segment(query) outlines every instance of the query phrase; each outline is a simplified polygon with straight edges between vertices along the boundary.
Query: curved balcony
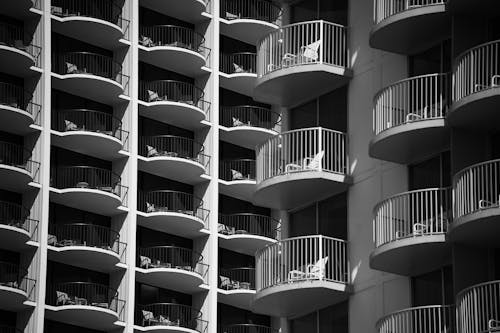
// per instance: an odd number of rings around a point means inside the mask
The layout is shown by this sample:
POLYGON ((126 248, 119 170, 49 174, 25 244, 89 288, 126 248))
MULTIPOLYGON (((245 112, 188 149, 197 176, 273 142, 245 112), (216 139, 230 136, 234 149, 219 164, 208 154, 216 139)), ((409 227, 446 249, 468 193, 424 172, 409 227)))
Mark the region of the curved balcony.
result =
POLYGON ((318 127, 314 128, 301 129, 285 132, 272 138, 265 143, 257 147, 257 187, 253 199, 254 205, 281 209, 289 209, 318 201, 345 190, 350 182, 348 167, 347 144, 346 133, 318 127))
POLYGON ((93 212, 97 214, 111 216, 119 213, 118 206, 126 206, 126 199, 128 188, 122 185, 120 176, 109 170, 90 166, 58 166, 53 169, 51 175, 51 200, 62 205, 93 212))
POLYGON ((121 65, 110 57, 99 54, 88 52, 67 52, 53 55, 53 60, 52 67, 53 77, 52 84, 54 88, 72 94, 80 96, 110 105, 116 104, 122 101, 121 95, 128 94, 129 77, 123 74, 121 65))
POLYGON ((24 90, 22 86, 18 86, 10 83, 0 82, 0 130, 5 131, 7 130, 16 134, 23 135, 33 131, 30 127, 39 116, 41 109, 41 105, 33 102, 33 98, 31 93, 24 90))
POLYGON ((398 274, 412 276, 437 269, 451 260, 451 249, 446 245, 445 237, 451 218, 451 188, 434 188, 406 192, 389 198, 379 203, 374 210, 374 236, 375 248, 370 257, 370 266, 375 269, 398 274))
POLYGON ((185 332, 197 332, 202 333, 206 332, 208 323, 202 319, 203 315, 200 311, 187 305, 170 303, 152 303, 154 304, 140 305, 136 306, 135 323, 135 330, 159 333, 170 332, 176 333, 185 332))
POLYGON ((122 17, 122 9, 117 0, 55 0, 51 2, 52 26, 54 31, 67 35, 73 38, 87 42, 101 47, 114 49, 120 46, 119 40, 123 38, 126 30, 128 32, 129 22, 122 17))
POLYGON ((498 69, 500 65, 500 40, 497 40, 477 46, 466 51, 456 57, 453 72, 453 78, 454 82, 453 91, 453 105, 447 117, 447 121, 453 126, 460 127, 473 127, 487 129, 496 128, 496 124, 500 119, 500 115, 497 108, 498 103, 500 103, 500 72, 498 69))
POLYGON ((380 49, 391 52, 405 54, 414 54, 426 50, 447 37, 451 34, 451 20, 446 7, 447 0, 374 0, 374 17, 375 25, 371 31, 370 36, 370 46, 374 48, 380 49))
POLYGON ((55 110, 55 116, 52 123, 53 129, 52 143, 57 146, 84 154, 94 156, 98 158, 110 160, 120 157, 119 151, 124 147, 124 143, 128 140, 128 132, 123 130, 121 120, 109 113, 86 109, 55 110))
POLYGON ((87 282, 66 282, 47 285, 46 306, 46 318, 52 320, 97 330, 110 330, 117 327, 113 324, 117 321, 123 321, 125 309, 125 301, 120 299, 117 291, 105 285, 87 282))
POLYGON ((234 39, 240 40, 246 43, 255 45, 258 41, 266 35, 277 29, 281 23, 281 18, 282 12, 279 3, 273 1, 261 0, 223 0, 220 4, 220 13, 221 21, 220 29, 221 33, 234 39))
POLYGON ((0 58, 3 60, 0 63, 0 71, 9 74, 21 77, 25 77, 33 75, 31 67, 37 65, 41 52, 41 48, 32 44, 28 40, 28 36, 25 35, 23 26, 14 25, 4 22, 0 22, 0 58))
POLYGON ((270 245, 256 253, 256 294, 253 304, 253 312, 282 317, 300 316, 339 302, 347 299, 350 288, 349 266, 346 241, 320 235, 313 235, 286 239, 270 245))
POLYGON ((240 200, 251 201, 256 186, 255 175, 255 160, 251 159, 236 159, 232 160, 219 160, 219 189, 222 194, 234 197, 240 199, 240 200))
POLYGON ((179 0, 162 1, 152 0, 141 0, 141 7, 145 7, 165 15, 180 19, 187 22, 196 23, 204 19, 210 18, 210 16, 205 13, 209 5, 210 1, 206 0, 187 0, 189 1, 179 0))
POLYGON ((228 269, 224 268, 219 268, 218 301, 236 307, 243 309, 250 310, 255 293, 255 268, 245 267, 240 268, 232 268, 228 269))
POLYGON ((227 214, 219 214, 218 230, 219 236, 219 247, 226 248, 238 252, 253 256, 257 250, 264 248, 265 246, 273 243, 277 240, 280 233, 280 221, 268 216, 250 213, 227 214))
POLYGON ((424 333, 455 332, 455 307, 451 305, 433 305, 429 306, 414 307, 392 313, 382 318, 377 322, 376 327, 377 333, 390 333, 394 332, 403 333, 414 333, 412 332, 424 333))
POLYGON ((445 126, 445 118, 451 97, 450 90, 450 74, 430 74, 406 79, 395 83, 379 92, 375 97, 374 102, 373 116, 375 137, 371 140, 369 152, 372 157, 399 163, 408 164, 444 150, 449 144, 449 133, 445 126))
POLYGON ((20 205, 13 203, 4 201, 0 201, 0 242, 4 248, 18 251, 26 247, 26 243, 30 240, 37 241, 38 227, 38 221, 30 218, 30 211, 26 208, 20 205))
POLYGON ((461 291, 456 298, 457 328, 457 332, 464 333, 486 333, 498 331, 498 327, 500 315, 500 309, 498 305, 500 302, 500 281, 492 281, 472 286, 461 291))
POLYGON ((309 21, 285 26, 271 33, 261 40, 257 46, 257 79, 254 94, 255 99, 266 103, 287 106, 293 106, 324 94, 346 84, 352 75, 350 68, 350 61, 348 51, 347 28, 340 25, 323 21, 309 21))
POLYGON ((16 264, 0 261, 0 309, 12 311, 18 311, 28 307, 23 303, 31 297, 35 286, 35 281, 27 277, 28 272, 22 269, 16 264))
POLYGON ((23 146, 7 142, 0 141, 0 178, 2 181, 0 187, 4 189, 16 192, 22 192, 28 189, 30 183, 37 180, 39 169, 39 163, 31 160, 31 152, 23 147, 23 146))
POLYGON ((498 240, 495 236, 500 230, 499 219, 500 221, 500 159, 474 164, 462 170, 455 175, 453 181, 453 223, 450 225, 449 236, 452 241, 481 244, 497 244, 498 240))
POLYGON ((49 253, 50 259, 56 261, 102 272, 108 272, 116 270, 116 264, 118 264, 124 255, 126 244, 120 241, 120 236, 118 232, 107 227, 79 222, 74 223, 62 224, 50 224, 48 237, 49 253))
POLYGON ((251 324, 235 324, 231 325, 222 326, 223 332, 228 333, 277 333, 280 331, 279 330, 269 327, 261 325, 251 324))
POLYGON ((158 80, 156 81, 140 81, 139 86, 139 111, 141 116, 153 119, 158 121, 193 130, 202 127, 201 122, 208 119, 210 107, 210 103, 204 100, 204 91, 191 83, 172 80, 158 80))
POLYGON ((220 106, 220 138, 225 141, 234 143, 240 146, 253 150, 259 144, 261 144, 277 134, 275 130, 276 126, 281 122, 281 115, 269 109, 261 107, 248 105, 241 105, 239 106, 220 106))
POLYGON ((203 262, 203 256, 195 251, 190 249, 173 246, 154 246, 156 247, 140 248, 138 250, 137 281, 162 288, 175 290, 188 293, 192 293, 200 291, 200 286, 204 283, 208 273, 208 265, 203 262))
POLYGON ((177 72, 187 76, 195 77, 207 73, 204 68, 207 64, 211 50, 205 46, 205 38, 200 34, 191 29, 183 27, 171 25, 158 25, 154 26, 140 26, 139 31, 139 40, 140 60, 153 65, 159 67, 177 72))
POLYGON ((142 226, 159 231, 190 238, 199 236, 202 229, 208 227, 208 221, 209 211, 203 208, 204 204, 202 199, 195 196, 189 193, 167 190, 154 190, 156 191, 138 192, 138 214, 137 221, 142 226))
POLYGON ((202 175, 207 174, 210 160, 209 156, 204 153, 204 145, 189 138, 170 135, 160 135, 158 136, 145 136, 139 138, 139 166, 140 170, 163 177, 190 184, 197 184, 203 180, 202 175))
POLYGON ((252 96, 257 75, 256 72, 256 53, 246 52, 240 52, 238 53, 226 54, 222 53, 220 56, 220 86, 225 89, 231 90, 248 96, 252 96))

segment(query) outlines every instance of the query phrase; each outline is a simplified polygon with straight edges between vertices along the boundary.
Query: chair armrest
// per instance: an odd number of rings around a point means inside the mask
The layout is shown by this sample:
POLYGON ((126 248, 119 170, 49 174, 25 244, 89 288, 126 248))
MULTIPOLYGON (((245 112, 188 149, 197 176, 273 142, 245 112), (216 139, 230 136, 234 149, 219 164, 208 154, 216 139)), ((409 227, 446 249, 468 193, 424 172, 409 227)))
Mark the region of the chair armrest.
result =
POLYGON ((408 113, 406 116, 405 121, 406 123, 411 122, 413 121, 422 119, 422 116, 415 113, 408 113))
POLYGON ((301 170, 302 168, 303 167, 297 164, 287 164, 285 167, 285 173, 287 173, 292 170, 289 169, 296 169, 301 170))

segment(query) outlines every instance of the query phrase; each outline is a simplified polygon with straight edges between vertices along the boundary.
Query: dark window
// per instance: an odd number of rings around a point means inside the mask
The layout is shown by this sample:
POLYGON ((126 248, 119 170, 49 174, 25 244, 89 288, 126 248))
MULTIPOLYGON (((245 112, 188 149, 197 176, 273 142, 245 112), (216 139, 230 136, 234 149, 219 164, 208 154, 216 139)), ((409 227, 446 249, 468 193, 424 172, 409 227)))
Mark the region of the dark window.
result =
POLYGON ((412 302, 413 306, 442 305, 453 304, 453 289, 452 270, 451 266, 446 266, 441 269, 428 273, 413 277, 411 281, 412 289, 412 302))
POLYGON ((446 40, 433 47, 426 50, 418 54, 413 55, 409 57, 409 75, 410 77, 428 74, 441 73, 449 72, 451 68, 451 40, 446 40))
POLYGON ((414 190, 421 189, 439 187, 445 187, 450 186, 451 182, 450 156, 449 152, 445 152, 434 157, 418 163, 409 166, 409 184, 410 190, 414 190))

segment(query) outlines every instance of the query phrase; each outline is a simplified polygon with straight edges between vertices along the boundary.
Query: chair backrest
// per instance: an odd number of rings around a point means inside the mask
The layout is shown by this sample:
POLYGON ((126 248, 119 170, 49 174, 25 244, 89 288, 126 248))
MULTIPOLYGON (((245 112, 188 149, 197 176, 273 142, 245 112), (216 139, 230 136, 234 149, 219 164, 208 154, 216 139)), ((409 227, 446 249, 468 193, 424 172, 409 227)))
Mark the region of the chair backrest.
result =
POLYGON ((319 169, 321 164, 322 159, 324 155, 324 150, 322 150, 322 151, 315 155, 314 157, 309 163, 306 167, 306 168, 311 169, 319 169))
POLYGON ((69 300, 69 298, 68 294, 60 291, 56 291, 57 299, 58 302, 64 302, 68 300, 69 300))
POLYGON ((154 319, 154 315, 153 312, 144 310, 142 310, 142 312, 144 320, 149 320, 154 319))
POLYGON ((329 257, 327 256, 323 258, 320 258, 312 267, 309 272, 309 273, 322 276, 324 274, 326 265, 328 261, 329 257))
POLYGON ((305 46, 303 52, 303 56, 312 60, 317 60, 319 56, 318 53, 319 48, 322 42, 323 41, 319 40, 317 41, 312 43, 305 46))
POLYGON ((142 267, 146 265, 151 264, 151 262, 152 262, 150 258, 146 256, 140 256, 140 266, 142 267))

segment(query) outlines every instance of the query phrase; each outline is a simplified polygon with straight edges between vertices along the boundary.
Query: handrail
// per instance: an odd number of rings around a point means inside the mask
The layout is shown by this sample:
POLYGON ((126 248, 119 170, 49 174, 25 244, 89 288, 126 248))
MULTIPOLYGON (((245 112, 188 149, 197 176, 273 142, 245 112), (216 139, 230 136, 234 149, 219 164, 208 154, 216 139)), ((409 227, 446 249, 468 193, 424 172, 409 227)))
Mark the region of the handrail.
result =
POLYGON ((30 210, 20 205, 13 203, 4 201, 0 201, 0 224, 14 227, 25 230, 29 233, 31 238, 35 241, 37 240, 36 233, 38 225, 38 220, 30 218, 30 210))
POLYGON ((430 333, 453 332, 455 331, 455 307, 452 305, 432 305, 426 306, 414 307, 394 312, 380 319, 376 325, 376 331, 379 333, 391 333, 395 332, 402 333, 430 333))
POLYGON ((28 273, 27 269, 21 268, 20 269, 19 265, 13 263, 0 261, 0 286, 3 286, 16 289, 23 291, 28 294, 28 299, 31 299, 32 293, 35 287, 36 281, 33 279, 28 277, 28 273))
POLYGON ((249 19, 258 20, 278 24, 282 14, 282 11, 278 3, 273 1, 259 0, 222 0, 220 6, 221 18, 228 20, 241 19, 249 19))
POLYGON ((207 328, 207 322, 202 319, 202 312, 199 310, 187 305, 172 303, 151 303, 153 304, 137 305, 135 318, 136 324, 143 327, 154 326, 176 326, 195 330, 200 333, 204 333, 207 328))
POLYGON ((0 104, 3 105, 23 110, 27 112, 33 117, 39 113, 41 109, 41 105, 33 102, 33 97, 31 93, 27 91, 21 86, 16 85, 11 83, 4 82, 0 82, 0 104))
POLYGON ((374 232, 374 242, 376 247, 406 238, 431 235, 445 234, 451 221, 451 188, 434 188, 410 191, 398 194, 388 198, 377 204, 374 209, 374 218, 373 222, 374 232))
POLYGON ((442 5, 446 4, 447 0, 386 0, 374 0, 374 20, 375 24, 378 24, 384 20, 394 15, 408 10, 420 8, 429 6, 438 5, 442 5))
POLYGON ((220 71, 227 74, 238 74, 247 73, 256 74, 256 53, 250 52, 238 52, 229 54, 225 53, 221 53, 220 58, 220 71))
POLYGON ((51 14, 61 17, 72 17, 76 16, 83 17, 88 17, 103 20, 116 25, 122 28, 122 9, 115 0, 109 0, 105 1, 101 0, 53 0, 51 4, 51 14))
POLYGON ((394 83, 378 92, 374 99, 373 116, 374 133, 377 135, 386 130, 397 126, 411 123, 417 121, 444 118, 448 110, 451 97, 451 77, 449 73, 442 74, 432 74, 419 76, 405 79, 394 83))
POLYGON ((325 172, 348 175, 347 137, 345 133, 324 128, 318 127, 294 130, 285 132, 271 138, 266 142, 256 147, 256 156, 257 180, 258 183, 273 177, 292 173, 309 171, 320 172, 325 172))
POLYGON ((350 67, 347 41, 347 27, 340 25, 320 20, 314 21, 297 23, 285 26, 269 34, 257 43, 257 72, 258 78, 280 69, 313 64, 322 64, 345 68, 350 67))
POLYGON ((257 292, 270 287, 286 284, 305 281, 320 281, 335 282, 344 284, 348 284, 350 280, 349 275, 348 252, 347 241, 330 237, 319 235, 312 235, 286 239, 266 246, 256 252, 256 286, 257 292))
POLYGON ((257 214, 249 213, 223 214, 219 213, 219 233, 228 235, 239 234, 243 234, 247 233, 252 235, 256 235, 274 239, 278 239, 278 235, 280 234, 280 221, 268 216, 257 214))
POLYGON ((266 326, 262 325, 252 324, 233 324, 231 325, 226 325, 222 327, 222 332, 227 333, 277 333, 280 331, 279 330, 266 326))
POLYGON ((220 106, 220 125, 227 127, 250 126, 273 130, 281 121, 281 116, 279 113, 275 112, 270 109, 262 107, 249 105, 239 105, 237 106, 220 106))
POLYGON ((251 180, 255 180, 255 159, 233 159, 231 160, 220 160, 219 165, 219 178, 226 181, 251 180))
POLYGON ((20 145, 9 142, 0 141, 0 164, 18 167, 24 169, 28 170, 29 166, 28 166, 31 157, 31 153, 32 152, 20 145))
POLYGON ((219 288, 226 290, 255 290, 255 268, 249 267, 240 267, 238 268, 219 268, 219 288))

